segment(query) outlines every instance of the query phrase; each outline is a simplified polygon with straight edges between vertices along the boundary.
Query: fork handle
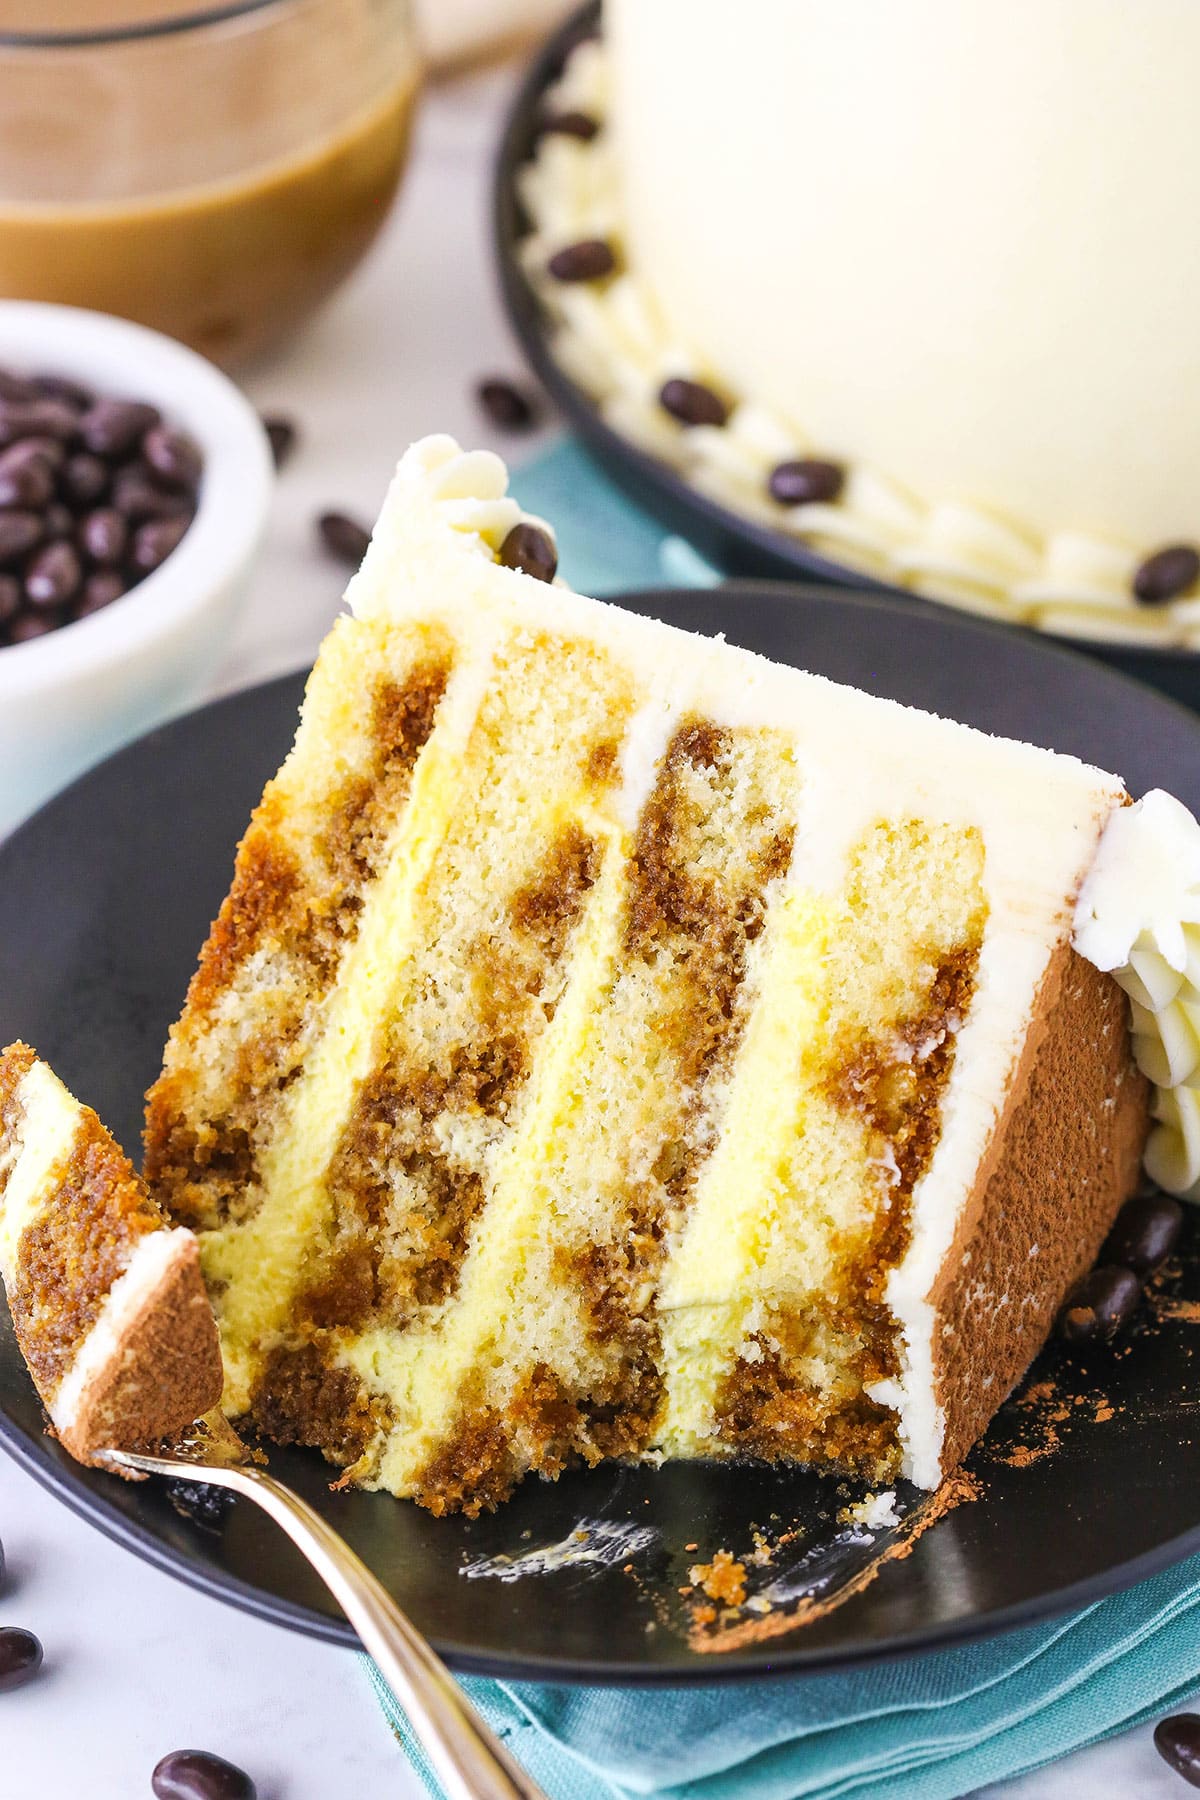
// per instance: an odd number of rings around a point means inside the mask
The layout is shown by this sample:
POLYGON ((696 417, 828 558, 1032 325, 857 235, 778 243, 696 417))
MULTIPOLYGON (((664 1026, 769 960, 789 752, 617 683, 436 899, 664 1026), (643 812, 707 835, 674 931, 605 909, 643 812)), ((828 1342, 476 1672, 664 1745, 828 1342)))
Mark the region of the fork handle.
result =
POLYGON ((444 1664, 369 1569, 329 1524, 303 1499, 262 1470, 246 1468, 204 1469, 200 1477, 244 1494, 264 1509, 293 1541, 335 1597, 408 1718, 449 1800, 547 1800, 542 1790, 515 1761, 459 1689, 444 1664))

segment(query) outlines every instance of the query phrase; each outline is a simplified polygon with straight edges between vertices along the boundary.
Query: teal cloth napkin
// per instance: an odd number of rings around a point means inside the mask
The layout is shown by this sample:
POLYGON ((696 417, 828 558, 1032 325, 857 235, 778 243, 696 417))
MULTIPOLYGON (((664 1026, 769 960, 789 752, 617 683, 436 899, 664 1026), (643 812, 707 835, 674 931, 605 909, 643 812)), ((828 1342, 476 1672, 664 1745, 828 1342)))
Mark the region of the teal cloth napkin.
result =
MULTIPOLYGON (((1171 1711, 1200 1681, 1200 1556, 1070 1617, 971 1645, 850 1672, 656 1690, 535 1685, 462 1678, 466 1693, 552 1800, 619 1800, 638 1794, 680 1800, 953 1800, 981 1786, 1030 1771, 1080 1747, 1171 1711)), ((366 1663, 386 1716, 432 1796, 442 1793, 392 1696, 370 1662, 366 1663)))
MULTIPOLYGON (((553 1800, 615 1800, 648 1793, 669 1800, 831 1800, 952 1800, 988 1783, 1029 1771, 1087 1744, 1169 1711, 1200 1683, 1200 1556, 1069 1617, 939 1653, 844 1672, 672 1689, 588 1688, 462 1679, 468 1696, 553 1800)), ((522 505, 554 522, 564 577, 581 591, 602 594, 633 587, 705 585, 719 578, 684 540, 670 537, 611 483, 578 445, 568 439, 516 473, 511 486, 522 505)), ((371 1663, 364 1658, 386 1716, 435 1800, 441 1791, 398 1706, 371 1663)), ((586 1577, 576 1577, 568 1602, 586 1601, 586 1577)))

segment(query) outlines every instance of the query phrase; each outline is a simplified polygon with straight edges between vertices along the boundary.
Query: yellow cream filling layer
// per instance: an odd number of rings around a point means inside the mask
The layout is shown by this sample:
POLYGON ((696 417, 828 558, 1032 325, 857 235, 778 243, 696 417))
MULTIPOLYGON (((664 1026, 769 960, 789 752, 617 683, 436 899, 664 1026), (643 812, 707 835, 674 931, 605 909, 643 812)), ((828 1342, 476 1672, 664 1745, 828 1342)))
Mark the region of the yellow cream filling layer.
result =
MULTIPOLYGON (((529 1303, 546 1297, 527 1293, 529 1262, 556 1233, 565 1196, 550 1178, 552 1144, 571 1129, 581 1100, 574 1073, 601 1016, 603 996, 611 983, 620 934, 620 879, 626 846, 612 825, 594 820, 591 830, 606 843, 604 863, 576 938, 568 988, 543 1039, 529 1103, 496 1168, 490 1198, 461 1274, 457 1295, 443 1314, 425 1328, 365 1334, 349 1351, 346 1358, 376 1392, 384 1393, 396 1407, 397 1424, 372 1483, 401 1493, 410 1489, 455 1422, 471 1375, 490 1360, 499 1363, 512 1357, 511 1338, 530 1328, 529 1303)), ((585 1330, 577 1299, 567 1292, 567 1319, 539 1318, 541 1333, 550 1341, 555 1323, 573 1340, 585 1330)))
POLYGON ((767 923, 761 959, 760 1001, 751 1018, 740 1055, 720 1139, 702 1174, 682 1233, 668 1260, 659 1289, 666 1405, 657 1444, 669 1456, 697 1455, 710 1446, 717 1392, 749 1330, 768 1237, 768 1224, 777 1212, 788 1176, 788 1153, 796 1128, 797 1095, 805 1045, 813 1039, 820 1009, 827 1000, 820 974, 829 949, 833 910, 814 895, 792 891, 780 899, 767 923))
POLYGON ((403 1005, 416 941, 416 894, 430 876, 441 843, 457 808, 462 758, 492 664, 486 645, 460 664, 446 693, 433 731, 418 760, 408 801, 388 850, 384 870, 372 890, 357 937, 343 960, 322 1036, 287 1096, 261 1170, 263 1196, 258 1210, 243 1224, 205 1233, 200 1240, 205 1279, 225 1286, 218 1313, 227 1380, 223 1405, 235 1413, 247 1408, 263 1344, 285 1324, 308 1254, 326 1226, 328 1207, 326 1175, 356 1092, 373 1066, 376 1032, 382 1015, 403 1005))
POLYGON ((804 884, 803 862, 769 916, 762 944, 761 1000, 751 1019, 739 1058, 721 1136, 703 1173, 681 1237, 669 1257, 660 1288, 667 1408, 659 1443, 668 1456, 711 1453, 722 1387, 739 1357, 758 1358, 754 1337, 782 1318, 805 1349, 790 1359, 794 1374, 833 1408, 858 1386, 846 1356, 854 1340, 828 1325, 900 1177, 887 1137, 837 1084, 842 1062, 868 1041, 895 1057, 902 1078, 912 1067, 909 1046, 893 1034, 921 1008, 942 960, 977 948, 984 932, 983 847, 976 832, 912 820, 880 822, 853 847, 840 892, 820 894, 804 884))

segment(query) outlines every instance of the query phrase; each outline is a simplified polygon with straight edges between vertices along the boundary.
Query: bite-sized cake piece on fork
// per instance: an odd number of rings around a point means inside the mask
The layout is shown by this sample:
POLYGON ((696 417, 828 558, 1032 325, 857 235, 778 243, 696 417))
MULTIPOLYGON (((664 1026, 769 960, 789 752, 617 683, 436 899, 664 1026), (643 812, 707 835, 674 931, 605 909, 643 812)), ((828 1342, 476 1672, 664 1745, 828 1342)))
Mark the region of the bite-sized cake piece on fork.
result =
POLYGON ((216 1327, 202 1281, 195 1237, 187 1228, 173 1229, 95 1113, 75 1100, 51 1070, 28 1046, 17 1042, 0 1054, 0 1269, 17 1340, 60 1442, 79 1460, 92 1463, 105 1448, 130 1448, 174 1435, 218 1403, 222 1372, 216 1327))

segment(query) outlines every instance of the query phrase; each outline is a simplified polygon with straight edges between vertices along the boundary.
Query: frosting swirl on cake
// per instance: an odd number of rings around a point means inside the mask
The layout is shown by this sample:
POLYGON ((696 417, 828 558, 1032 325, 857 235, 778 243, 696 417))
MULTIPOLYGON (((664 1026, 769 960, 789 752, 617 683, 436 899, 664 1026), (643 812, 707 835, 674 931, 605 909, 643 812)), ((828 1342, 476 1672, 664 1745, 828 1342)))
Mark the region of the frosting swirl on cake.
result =
MULTIPOLYGON (((680 470, 698 490, 756 522, 803 541, 816 553, 873 577, 977 614, 1073 637, 1117 643, 1200 648, 1200 597, 1192 589, 1159 605, 1137 604, 1133 584, 1150 547, 1071 528, 1044 535, 970 502, 915 495, 882 470, 858 461, 848 464, 839 498, 787 506, 772 498, 768 485, 772 469, 791 459, 822 454, 797 420, 783 416, 763 395, 738 395, 670 328, 647 281, 625 259, 620 167, 611 133, 601 128, 589 138, 548 129, 518 176, 519 194, 532 228, 517 251, 526 276, 551 321, 553 351, 565 374, 593 398, 606 422, 621 435, 680 470), (688 424, 671 415, 659 401, 663 382, 679 377, 710 383, 729 406, 725 424, 688 424), (613 247, 616 272, 595 280, 556 280, 549 264, 563 249, 597 239, 613 247)), ((589 37, 572 52, 563 74, 545 95, 546 117, 578 115, 603 126, 610 109, 611 70, 604 42, 589 37)))
POLYGON ((1107 825, 1092 869, 1081 890, 1075 913, 1074 948, 1097 968, 1111 973, 1130 999, 1134 1050, 1139 1067, 1156 1088, 1153 1127, 1145 1154, 1146 1171, 1166 1190, 1186 1199, 1200 1200, 1200 824, 1179 801, 1161 790, 1153 790, 1134 806, 1116 810, 1107 825))
POLYGON ((502 459, 492 451, 464 451, 449 434, 432 434, 412 445, 399 465, 398 478, 406 487, 420 489, 446 525, 475 541, 480 554, 494 561, 513 532, 520 525, 532 525, 545 534, 552 548, 556 543, 553 528, 544 520, 524 511, 508 492, 508 470, 502 459))

